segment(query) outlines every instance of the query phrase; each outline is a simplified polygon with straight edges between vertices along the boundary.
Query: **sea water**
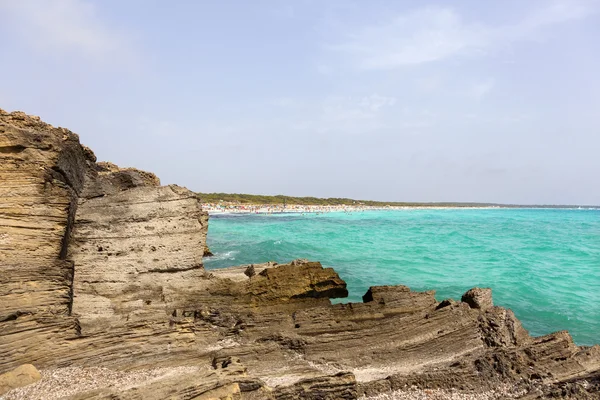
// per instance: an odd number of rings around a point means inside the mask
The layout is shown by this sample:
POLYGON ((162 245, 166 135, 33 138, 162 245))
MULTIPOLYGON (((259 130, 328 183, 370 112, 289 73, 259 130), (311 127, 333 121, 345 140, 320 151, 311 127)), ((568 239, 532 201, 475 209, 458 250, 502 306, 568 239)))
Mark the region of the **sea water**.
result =
POLYGON ((436 290, 436 299, 458 298, 471 287, 492 287, 495 304, 512 309, 532 335, 541 335, 560 330, 568 330, 578 345, 600 344, 600 210, 530 209, 413 209, 388 211, 339 212, 322 214, 220 215, 210 217, 208 243, 215 256, 204 260, 207 269, 270 261, 285 262, 298 258, 321 261, 324 266, 334 268, 347 283, 350 295, 342 301, 360 301, 369 286, 403 284, 416 291, 436 290))

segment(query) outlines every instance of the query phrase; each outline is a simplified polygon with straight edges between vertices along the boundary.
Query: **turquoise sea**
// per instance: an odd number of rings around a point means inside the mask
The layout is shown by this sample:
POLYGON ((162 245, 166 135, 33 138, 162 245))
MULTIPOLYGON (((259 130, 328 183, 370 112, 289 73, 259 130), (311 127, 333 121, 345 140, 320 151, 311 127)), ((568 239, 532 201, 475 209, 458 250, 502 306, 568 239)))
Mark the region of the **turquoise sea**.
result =
POLYGON ((215 256, 204 260, 207 269, 241 264, 273 261, 284 262, 299 258, 321 261, 324 266, 333 267, 347 283, 350 295, 345 301, 359 301, 370 285, 404 284, 418 291, 435 289, 437 300, 448 298, 459 299, 466 290, 475 286, 492 287, 495 304, 511 308, 533 336, 568 329, 578 345, 600 344, 600 210, 529 209, 419 209, 409 210, 317 214, 227 215, 210 216, 208 243, 215 256))

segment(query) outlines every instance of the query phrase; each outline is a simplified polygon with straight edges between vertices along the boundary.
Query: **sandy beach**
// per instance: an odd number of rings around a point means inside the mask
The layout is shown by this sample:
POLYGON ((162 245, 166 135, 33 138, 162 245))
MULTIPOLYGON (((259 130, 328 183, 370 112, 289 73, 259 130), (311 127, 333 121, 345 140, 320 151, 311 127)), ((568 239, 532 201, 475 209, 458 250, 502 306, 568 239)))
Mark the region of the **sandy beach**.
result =
POLYGON ((379 207, 357 206, 347 206, 343 205, 335 206, 297 205, 284 205, 256 204, 223 204, 203 203, 202 208, 212 214, 255 214, 292 213, 317 213, 340 212, 360 212, 372 210, 377 210, 386 209, 379 207))
POLYGON ((346 205, 292 205, 270 204, 225 204, 203 203, 201 207, 211 215, 230 214, 264 214, 287 213, 319 213, 341 212, 350 213, 372 211, 395 210, 437 209, 480 209, 501 208, 496 206, 464 207, 434 206, 421 207, 417 206, 372 206, 358 205, 354 206, 346 205))

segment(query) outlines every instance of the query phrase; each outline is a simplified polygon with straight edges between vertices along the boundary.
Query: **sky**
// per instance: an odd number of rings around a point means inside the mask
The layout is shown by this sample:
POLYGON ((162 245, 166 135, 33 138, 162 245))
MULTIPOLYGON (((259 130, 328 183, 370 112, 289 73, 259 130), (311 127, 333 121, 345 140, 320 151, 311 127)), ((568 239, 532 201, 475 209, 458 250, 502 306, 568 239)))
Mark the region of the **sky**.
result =
POLYGON ((102 0, 0 0, 0 109, 21 110, 78 133, 82 142, 93 149, 99 159, 151 171, 165 184, 178 184, 195 191, 351 198, 396 201, 466 201, 531 204, 600 204, 600 0, 407 1, 299 0, 208 1, 102 0))

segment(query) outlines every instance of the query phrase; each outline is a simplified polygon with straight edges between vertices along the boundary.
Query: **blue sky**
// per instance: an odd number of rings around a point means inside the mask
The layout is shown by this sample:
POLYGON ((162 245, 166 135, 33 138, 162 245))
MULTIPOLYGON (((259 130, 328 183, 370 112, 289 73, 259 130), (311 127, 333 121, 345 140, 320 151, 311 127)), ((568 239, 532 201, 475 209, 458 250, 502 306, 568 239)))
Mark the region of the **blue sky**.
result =
POLYGON ((268 1, 34 0, 0 0, 0 109, 24 111, 75 131, 100 159, 156 172, 164 184, 176 183, 196 191, 278 194, 407 201, 475 201, 517 203, 600 204, 600 40, 600 3, 594 0, 462 1, 268 1))

